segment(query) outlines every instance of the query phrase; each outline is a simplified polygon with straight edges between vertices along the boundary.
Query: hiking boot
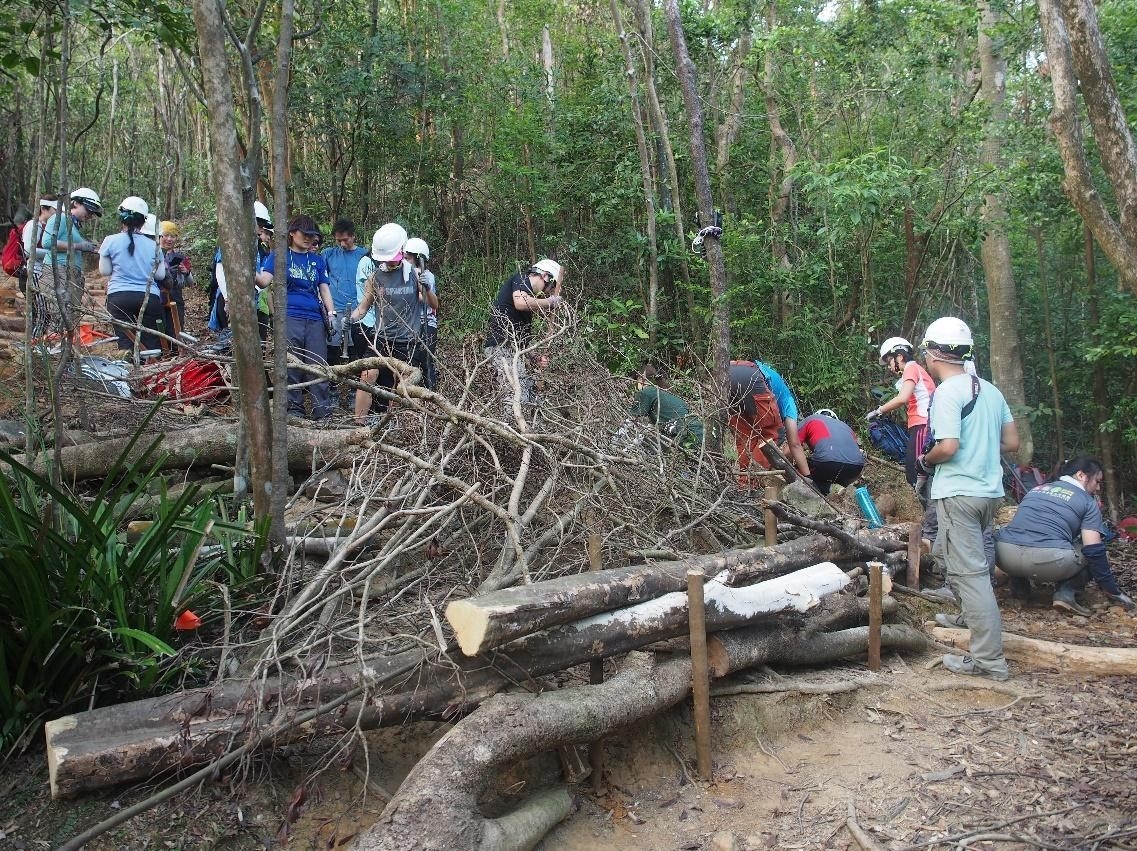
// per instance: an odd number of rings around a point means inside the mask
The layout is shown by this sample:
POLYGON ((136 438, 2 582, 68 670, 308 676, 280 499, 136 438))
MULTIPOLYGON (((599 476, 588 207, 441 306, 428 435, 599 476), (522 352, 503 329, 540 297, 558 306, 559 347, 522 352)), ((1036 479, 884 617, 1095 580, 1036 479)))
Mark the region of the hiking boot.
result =
POLYGON ((951 615, 944 613, 937 613, 934 618, 936 623, 940 626, 950 628, 967 628, 967 624, 962 614, 951 615))
POLYGON ((949 586, 946 585, 939 588, 925 588, 922 592, 927 596, 951 603, 955 603, 956 599, 949 586))
POLYGON ((982 668, 977 665, 972 657, 964 655, 946 654, 941 658, 944 668, 953 673, 968 676, 983 677, 1002 682, 1010 679, 1010 671, 1002 670, 991 670, 982 668))
POLYGON ((1055 591, 1052 604, 1054 608, 1062 611, 1087 617, 1091 616, 1092 612, 1078 603, 1075 597, 1073 590, 1060 588, 1055 591))

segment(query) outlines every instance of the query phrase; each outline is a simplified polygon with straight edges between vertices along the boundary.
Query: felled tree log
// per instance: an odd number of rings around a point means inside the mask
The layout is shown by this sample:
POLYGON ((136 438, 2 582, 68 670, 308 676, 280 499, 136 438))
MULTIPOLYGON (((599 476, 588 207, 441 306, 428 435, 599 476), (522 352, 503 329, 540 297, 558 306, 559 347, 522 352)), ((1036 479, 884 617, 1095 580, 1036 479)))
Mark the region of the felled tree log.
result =
MULTIPOLYGON (((609 624, 564 625, 527 637, 477 658, 453 657, 428 665, 426 652, 416 650, 370 664, 367 671, 349 665, 309 678, 300 673, 295 681, 269 681, 264 684, 260 706, 252 704, 257 691, 246 681, 71 715, 45 724, 49 773, 53 797, 63 797, 172 770, 182 769, 218 758, 250 732, 254 708, 262 713, 255 724, 284 719, 357 688, 363 680, 383 679, 398 671, 412 671, 393 693, 371 695, 306 724, 296 735, 338 734, 356 727, 370 729, 426 718, 453 720, 504 688, 592 660, 623 653, 681 633, 686 629, 685 610, 668 614, 651 630, 642 619, 630 630, 627 621, 612 620, 609 624)), ((865 601, 848 594, 832 594, 819 601, 815 594, 810 611, 776 615, 783 622, 767 631, 786 634, 789 645, 817 629, 830 629, 849 623, 864 623, 868 616, 865 601)), ((708 625, 738 623, 739 612, 727 606, 708 613, 708 625)), ((772 581, 781 589, 790 585, 789 576, 772 581)), ((645 612, 657 604, 649 600, 645 612)))
MULTIPOLYGON (((855 545, 822 535, 808 535, 784 544, 731 551, 721 554, 659 564, 638 565, 580 574, 506 589, 449 603, 445 613, 463 652, 473 656, 516 638, 557 624, 566 623, 686 589, 687 570, 700 569, 706 578, 718 577, 725 585, 743 585, 792 572, 804 566, 857 556, 855 545)), ((876 550, 895 550, 905 546, 907 528, 896 526, 860 533, 865 545, 876 550)))
MULTIPOLYGON (((1007 659, 1035 668, 1052 668, 1068 673, 1092 676, 1137 676, 1137 649, 1129 648, 1084 646, 1034 639, 1011 633, 1003 633, 1003 650, 1007 659)), ((966 629, 956 629, 937 627, 929 622, 928 627, 936 641, 963 649, 969 648, 970 631, 966 629)))
MULTIPOLYGON (((514 694, 492 697, 465 719, 459 722, 416 764, 374 825, 358 837, 353 851, 401 851, 406 848, 454 851, 483 851, 505 847, 531 847, 540 839, 539 826, 527 836, 530 844, 505 846, 498 844, 477 809, 477 801, 499 771, 508 764, 556 747, 590 742, 658 714, 680 702, 689 694, 691 675, 690 657, 676 656, 662 662, 645 654, 632 654, 615 677, 602 684, 548 691, 538 695, 514 694)), ((753 627, 719 635, 729 639, 731 656, 737 664, 750 659, 750 665, 797 662, 805 652, 813 656, 808 662, 834 661, 867 652, 868 627, 861 627, 840 632, 811 635, 788 633, 780 640, 753 627)), ((928 643, 922 633, 908 626, 887 626, 882 631, 882 646, 921 650, 928 643)), ((712 677, 724 676, 712 668, 712 677)))
MULTIPOLYGON (((236 430, 228 423, 213 423, 181 431, 145 435, 135 443, 126 457, 130 460, 138 459, 146 449, 157 446, 156 455, 163 458, 160 469, 186 469, 196 465, 233 464, 236 452, 236 430)), ((290 468, 303 468, 311 465, 313 457, 326 460, 342 453, 348 448, 367 444, 373 438, 369 428, 330 430, 288 428, 288 456, 290 468)), ((64 447, 61 453, 61 474, 65 479, 82 480, 104 477, 113 463, 125 454, 131 438, 123 437, 64 447)), ((16 456, 16 460, 43 474, 52 462, 52 453, 41 453, 29 460, 23 456, 16 456)))
MULTIPOLYGON (((793 665, 822 665, 866 653, 868 645, 868 626, 860 626, 834 632, 800 633, 772 630, 762 627, 748 627, 708 636, 708 652, 711 676, 717 678, 746 669, 774 662, 793 665)), ((884 625, 881 629, 881 647, 918 652, 925 650, 928 644, 926 637, 915 628, 905 625, 884 625)))

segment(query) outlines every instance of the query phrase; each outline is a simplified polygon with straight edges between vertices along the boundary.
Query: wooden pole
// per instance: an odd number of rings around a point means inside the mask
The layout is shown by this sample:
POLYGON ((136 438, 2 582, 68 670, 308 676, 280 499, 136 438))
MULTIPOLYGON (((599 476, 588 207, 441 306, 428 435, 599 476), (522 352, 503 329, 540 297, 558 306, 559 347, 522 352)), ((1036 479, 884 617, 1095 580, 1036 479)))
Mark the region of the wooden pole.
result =
POLYGON ((920 567, 922 526, 919 522, 910 524, 908 542, 908 563, 906 577, 906 585, 910 590, 918 591, 920 587, 920 567))
POLYGON ((868 653, 868 667, 870 671, 879 671, 881 662, 880 654, 881 648, 883 564, 879 562, 869 562, 869 630, 868 653))
MULTIPOLYGON (((594 794, 599 795, 603 793, 603 770, 604 766, 602 741, 596 740, 589 744, 589 761, 591 772, 591 786, 594 794)), ((602 541, 599 533, 594 532, 589 534, 586 543, 586 550, 591 571, 598 571, 602 569, 601 552, 602 541)), ((604 664, 603 659, 590 661, 589 682, 593 685, 604 683, 604 664)))
MULTIPOLYGON (((768 546, 774 546, 777 542, 777 518, 768 504, 763 513, 764 527, 764 543, 768 546)), ((779 501, 781 489, 779 485, 769 485, 764 488, 763 495, 767 503, 779 501)))
POLYGON ((687 573, 688 589, 689 623, 692 667, 692 690, 694 709, 696 756, 699 775, 705 781, 712 781, 712 770, 710 729, 709 672, 703 589, 704 575, 701 571, 693 570, 687 573))

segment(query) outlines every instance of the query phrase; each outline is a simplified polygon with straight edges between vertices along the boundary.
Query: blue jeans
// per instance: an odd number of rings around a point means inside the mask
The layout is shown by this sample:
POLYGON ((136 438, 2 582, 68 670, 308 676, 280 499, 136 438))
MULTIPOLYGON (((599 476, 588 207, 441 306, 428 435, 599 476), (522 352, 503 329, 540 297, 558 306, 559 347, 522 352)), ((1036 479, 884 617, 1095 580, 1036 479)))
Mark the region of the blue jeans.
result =
MULTIPOLYGON (((322 320, 300 318, 288 316, 286 322, 289 351, 305 363, 326 365, 327 339, 325 326, 322 320)), ((305 389, 312 395, 312 418, 323 419, 331 416, 333 409, 328 381, 321 381, 305 389)), ((302 389, 288 389, 288 408, 290 415, 305 416, 302 389)), ((296 369, 288 369, 288 385, 293 385, 312 380, 314 376, 309 372, 296 369)))

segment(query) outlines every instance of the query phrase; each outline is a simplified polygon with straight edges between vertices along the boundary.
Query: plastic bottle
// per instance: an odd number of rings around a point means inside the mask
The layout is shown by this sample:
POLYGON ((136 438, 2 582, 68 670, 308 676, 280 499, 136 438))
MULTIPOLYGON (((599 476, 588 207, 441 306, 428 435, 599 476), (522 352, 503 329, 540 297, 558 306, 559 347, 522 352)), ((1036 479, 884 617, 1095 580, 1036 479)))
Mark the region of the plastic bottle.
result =
POLYGON ((861 486, 856 489, 855 494, 856 501, 858 506, 865 517, 869 522, 869 528, 879 528, 885 525, 884 521, 877 508, 866 486, 861 486))

